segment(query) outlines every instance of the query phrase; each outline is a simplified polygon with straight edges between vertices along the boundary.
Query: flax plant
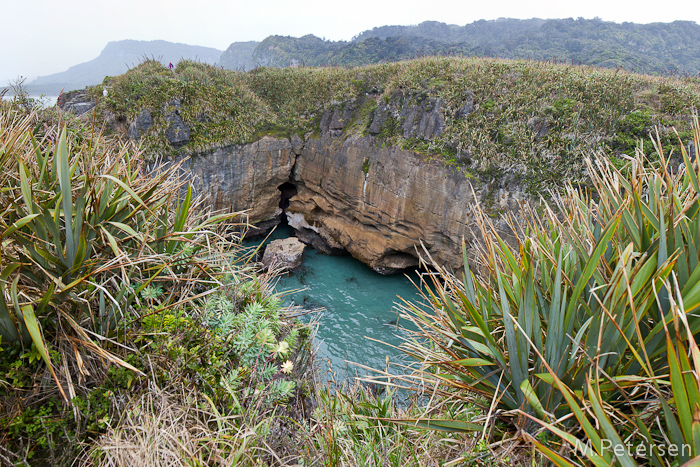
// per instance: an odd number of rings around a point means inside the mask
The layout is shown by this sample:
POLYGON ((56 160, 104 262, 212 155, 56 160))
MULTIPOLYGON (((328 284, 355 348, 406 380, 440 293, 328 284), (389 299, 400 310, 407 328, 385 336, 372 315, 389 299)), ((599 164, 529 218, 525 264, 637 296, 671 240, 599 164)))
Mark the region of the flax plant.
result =
MULTIPOLYGON (((682 148, 685 165, 674 175, 663 163, 656 169, 645 169, 637 158, 629 183, 612 172, 603 172, 595 178, 608 189, 600 201, 602 218, 623 204, 625 191, 636 194, 634 202, 645 214, 637 217, 626 216, 628 240, 631 245, 675 258, 673 275, 662 286, 653 291, 658 321, 646 320, 639 323, 633 331, 636 338, 626 339, 622 353, 628 355, 628 367, 640 373, 637 380, 622 384, 615 374, 598 365, 592 366, 586 375, 585 392, 560 381, 549 367, 548 372, 559 391, 565 396, 567 406, 578 422, 579 427, 567 428, 559 422, 536 421, 561 440, 581 462, 591 462, 596 465, 681 465, 689 467, 700 465, 700 352, 697 345, 698 323, 698 245, 699 220, 697 152, 689 154, 682 148), (610 390, 618 391, 622 404, 611 403, 610 390), (664 213, 667 217, 666 236, 653 234, 664 226, 664 213)), ((558 466, 575 465, 572 460, 534 438, 530 438, 534 445, 558 466)), ((697 118, 693 130, 696 149, 700 139, 697 118)), ((626 277, 623 286, 629 290, 634 284, 626 277)), ((634 303, 628 302, 626 306, 634 311, 634 303)))
MULTIPOLYGON (((675 276, 665 286, 671 308, 663 323, 666 352, 664 358, 653 358, 639 351, 630 343, 629 352, 642 369, 643 376, 633 385, 622 385, 599 367, 592 367, 587 375, 583 391, 573 389, 565 384, 549 369, 554 383, 564 396, 568 407, 578 423, 578 427, 566 429, 561 423, 533 419, 561 440, 565 448, 571 451, 570 457, 599 466, 618 465, 629 467, 640 465, 694 467, 700 465, 700 353, 683 304, 683 299, 675 276), (622 406, 611 404, 606 393, 615 387, 628 403, 622 406), (637 397, 634 393, 643 389, 644 397, 637 397)), ((532 443, 558 467, 578 465, 535 437, 525 434, 526 439, 532 443)))
MULTIPOLYGON (((473 273, 464 247, 465 273, 461 279, 434 263, 433 287, 423 292, 427 306, 406 302, 402 315, 418 328, 409 335, 401 348, 421 362, 396 380, 415 390, 435 388, 433 392, 479 404, 487 416, 466 422, 450 420, 414 420, 420 424, 446 430, 490 432, 494 426, 516 435, 538 430, 539 424, 559 421, 564 430, 576 423, 564 386, 579 395, 589 395, 591 376, 596 370, 608 378, 600 386, 606 405, 630 414, 635 398, 643 398, 649 374, 664 375, 670 346, 676 346, 677 334, 665 332, 674 317, 666 284, 672 274, 677 280, 689 332, 695 335, 700 329, 694 310, 700 305, 700 209, 697 165, 683 148, 684 167, 671 168, 660 144, 655 145, 659 162, 651 165, 640 150, 623 173, 603 157, 585 162, 592 181, 588 190, 569 186, 553 207, 545 206, 542 213, 526 208, 510 226, 517 235, 515 241, 506 241, 478 208, 476 218, 484 246, 475 249, 473 262, 479 265, 480 274, 473 273)), ((694 123, 695 148, 700 141, 697 117, 694 123)))
POLYGON ((129 364, 105 349, 101 342, 119 337, 120 328, 138 317, 139 294, 150 285, 161 285, 167 292, 162 305, 184 303, 195 296, 194 287, 197 281, 216 283, 216 250, 223 242, 212 230, 231 215, 207 217, 205 212, 196 213, 191 188, 176 176, 178 166, 154 170, 147 176, 133 147, 116 143, 83 129, 68 132, 64 123, 40 129, 36 113, 26 114, 4 104, 0 111, 0 179, 2 190, 0 201, 0 332, 3 347, 26 347, 33 344, 53 374, 51 348, 61 342, 71 345, 79 363, 81 353, 88 352, 108 361, 133 369, 129 364))

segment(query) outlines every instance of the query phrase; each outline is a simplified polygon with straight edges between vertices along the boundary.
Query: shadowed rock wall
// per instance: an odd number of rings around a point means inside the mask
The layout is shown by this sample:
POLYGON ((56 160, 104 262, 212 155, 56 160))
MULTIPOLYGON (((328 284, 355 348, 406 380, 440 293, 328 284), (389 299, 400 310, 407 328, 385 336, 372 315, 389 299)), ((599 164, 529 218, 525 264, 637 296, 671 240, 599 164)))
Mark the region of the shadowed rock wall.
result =
MULTIPOLYGON (((191 156, 184 162, 183 169, 192 180, 194 192, 206 196, 212 208, 216 210, 235 211, 246 211, 249 222, 267 228, 277 224, 281 215, 279 186, 288 181, 296 158, 290 140, 268 137, 264 137, 257 142, 245 145, 231 145, 191 156)), ((174 156, 169 159, 177 163, 187 156, 174 156)))

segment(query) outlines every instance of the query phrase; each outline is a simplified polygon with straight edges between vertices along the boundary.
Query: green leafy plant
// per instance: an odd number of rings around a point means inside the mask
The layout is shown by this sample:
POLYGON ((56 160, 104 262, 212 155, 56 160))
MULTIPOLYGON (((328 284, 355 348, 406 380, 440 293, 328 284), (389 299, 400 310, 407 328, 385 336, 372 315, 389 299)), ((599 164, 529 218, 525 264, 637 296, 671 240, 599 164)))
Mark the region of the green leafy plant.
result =
POLYGON ((36 114, 23 117, 5 111, 0 116, 4 130, 2 134, 3 197, 1 202, 0 239, 3 245, 0 265, 0 331, 8 344, 33 342, 52 373, 47 341, 63 328, 86 348, 113 362, 130 366, 95 343, 94 336, 113 333, 126 316, 130 316, 140 293, 152 302, 161 286, 155 284, 167 284, 171 292, 164 302, 170 303, 187 298, 192 288, 180 279, 192 273, 211 282, 212 267, 196 257, 197 252, 206 246, 204 233, 230 216, 206 217, 194 214, 191 189, 175 178, 173 168, 144 177, 139 174, 140 161, 125 148, 117 149, 94 135, 85 143, 80 143, 64 129, 38 138, 28 129, 36 114), (133 280, 141 283, 135 290, 128 286, 133 280), (181 253, 186 247, 189 255, 184 263, 181 253), (181 271, 173 271, 175 258, 181 271))
MULTIPOLYGON (((568 429, 537 419, 538 423, 561 439, 581 461, 587 460, 597 465, 612 465, 616 462, 623 466, 652 465, 656 466, 679 465, 690 467, 700 464, 700 426, 697 418, 700 413, 700 381, 697 376, 700 369, 700 352, 690 328, 678 286, 669 282, 666 291, 670 292, 675 289, 675 299, 671 301, 670 322, 665 322, 666 344, 666 355, 664 359, 653 358, 630 347, 630 351, 646 375, 630 387, 620 388, 619 381, 597 368, 592 368, 585 385, 585 392, 573 390, 550 372, 554 383, 564 395, 568 406, 581 426, 576 430, 568 429), (635 402, 621 407, 610 406, 608 393, 612 387, 617 387, 628 401, 635 402), (634 392, 642 387, 646 390, 643 398, 635 397, 634 392), (661 359, 666 366, 660 368, 661 359)), ((530 435, 525 437, 558 466, 571 466, 576 465, 530 435)))
MULTIPOLYGON (((403 399, 391 389, 377 393, 379 387, 363 385, 356 381, 353 385, 345 385, 334 391, 326 387, 320 388, 316 398, 318 403, 312 415, 310 427, 313 435, 309 437, 306 459, 309 463, 323 461, 328 465, 371 466, 385 465, 398 467, 407 465, 416 466, 427 465, 438 460, 446 465, 459 465, 463 457, 464 446, 469 443, 465 435, 458 433, 437 433, 430 429, 411 422, 417 414, 425 414, 425 407, 417 401, 403 399), (403 424, 395 424, 392 420, 406 420, 403 424)), ((440 411, 449 412, 452 406, 449 402, 440 411)), ((463 410, 458 408, 453 415, 458 416, 463 410)))
MULTIPOLYGON (((438 387, 442 394, 480 404, 487 415, 482 423, 429 422, 434 428, 486 432, 494 414, 501 423, 499 430, 513 433, 536 429, 535 419, 548 423, 560 420, 564 427, 571 427, 573 409, 564 386, 579 394, 590 394, 591 375, 598 371, 610 380, 604 387, 604 403, 612 409, 631 414, 640 390, 650 376, 664 374, 669 350, 676 345, 676 334, 666 332, 666 324, 673 321, 670 296, 665 285, 672 274, 676 279, 690 334, 700 331, 700 323, 693 312, 699 305, 700 259, 697 246, 700 242, 700 206, 697 168, 683 151, 686 169, 673 174, 658 143, 659 164, 649 166, 640 150, 626 176, 604 159, 588 162, 595 196, 570 186, 557 203, 557 209, 545 208, 543 216, 531 210, 522 213, 526 221, 521 230, 512 222, 511 229, 519 235, 514 247, 501 237, 482 213, 476 215, 485 246, 475 254, 481 274, 471 272, 466 247, 463 252, 466 272, 462 281, 434 263, 436 281, 423 293, 428 306, 408 303, 402 315, 418 327, 401 347, 420 361, 415 371, 402 377, 413 387, 438 387)), ((695 139, 700 143, 700 131, 695 118, 695 139)))

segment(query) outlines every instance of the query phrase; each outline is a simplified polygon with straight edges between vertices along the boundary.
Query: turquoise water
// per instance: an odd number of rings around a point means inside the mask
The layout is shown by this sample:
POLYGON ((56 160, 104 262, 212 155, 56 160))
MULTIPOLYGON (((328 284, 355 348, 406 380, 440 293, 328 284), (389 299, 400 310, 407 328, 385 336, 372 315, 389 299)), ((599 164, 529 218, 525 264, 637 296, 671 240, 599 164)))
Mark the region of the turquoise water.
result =
MULTIPOLYGON (((355 362, 374 368, 385 369, 387 355, 392 362, 410 361, 400 351, 369 339, 373 339, 397 346, 401 343, 401 329, 397 327, 398 315, 395 305, 399 300, 396 296, 415 301, 419 299, 416 288, 405 275, 382 276, 350 256, 329 256, 307 246, 303 265, 298 270, 280 277, 276 286, 277 291, 286 293, 285 300, 287 305, 297 305, 307 309, 324 308, 324 311, 303 315, 300 319, 307 322, 311 320, 318 322, 318 329, 314 343, 317 348, 317 362, 321 370, 331 370, 335 375, 325 372, 327 379, 344 380, 351 376, 367 374, 368 372, 347 362, 355 362)), ((292 230, 288 228, 279 228, 268 241, 291 236, 292 230)), ((401 327, 408 327, 409 323, 401 319, 401 327)), ((417 274, 413 273, 413 279, 417 284, 417 274)))

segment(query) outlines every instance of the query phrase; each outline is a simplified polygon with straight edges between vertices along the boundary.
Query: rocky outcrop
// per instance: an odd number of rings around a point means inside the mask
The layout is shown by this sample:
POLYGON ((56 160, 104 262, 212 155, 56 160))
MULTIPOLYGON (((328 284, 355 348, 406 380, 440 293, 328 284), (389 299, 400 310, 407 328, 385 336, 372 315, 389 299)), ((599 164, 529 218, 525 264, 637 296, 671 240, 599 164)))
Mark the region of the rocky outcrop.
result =
POLYGON ((168 124, 165 134, 166 138, 173 148, 178 149, 186 145, 190 139, 190 129, 183 121, 180 114, 181 105, 179 99, 175 99, 167 105, 164 112, 165 120, 168 124))
MULTIPOLYGON (((357 118, 357 113, 367 108, 367 102, 347 102, 325 112, 320 123, 321 137, 306 141, 298 153, 291 181, 297 189, 296 195, 290 198, 286 212, 289 225, 296 229, 300 239, 327 253, 338 254, 345 250, 380 273, 392 273, 418 265, 419 248, 421 241, 437 263, 459 269, 463 263, 461 247, 463 237, 471 244, 474 228, 473 207, 488 200, 493 209, 502 212, 515 212, 525 196, 515 180, 505 178, 499 181, 471 183, 462 172, 448 167, 440 160, 431 161, 419 154, 382 144, 381 135, 399 134, 405 138, 429 140, 440 135, 444 127, 444 111, 440 100, 427 92, 409 95, 398 92, 387 102, 379 100, 365 135, 349 129, 348 124, 357 118)), ((465 119, 474 109, 473 96, 469 92, 456 117, 465 119)), ((505 223, 496 220, 497 227, 508 237, 509 231, 505 223)))
POLYGON ((280 186, 289 180, 296 157, 292 150, 292 145, 290 140, 265 137, 255 143, 244 145, 231 145, 188 156, 183 155, 173 156, 170 160, 177 163, 184 159, 182 170, 192 180, 195 193, 204 195, 213 209, 231 212, 238 211, 245 211, 245 218, 241 221, 247 221, 263 230, 278 224, 282 211, 280 204, 280 186))
MULTIPOLYGON (((394 273, 417 265, 421 241, 435 261, 458 270, 462 265, 461 239, 473 239, 474 220, 471 208, 488 198, 490 205, 501 211, 515 211, 519 202, 524 196, 514 181, 471 183, 462 172, 448 167, 440 160, 431 161, 419 154, 382 144, 382 137, 388 133, 409 138, 428 140, 440 135, 444 127, 444 112, 440 100, 428 93, 418 95, 397 94, 391 100, 372 103, 369 96, 358 102, 337 103, 322 114, 319 126, 320 136, 301 138, 295 134, 289 139, 266 137, 248 145, 231 145, 191 154, 182 169, 192 180, 196 192, 206 195, 213 209, 235 211, 245 210, 248 222, 257 225, 261 231, 279 223, 283 211, 290 226, 296 230, 298 239, 327 254, 350 254, 380 273, 394 273), (356 131, 359 114, 368 123, 363 132, 356 131), (367 108, 373 108, 372 115, 367 115, 367 108)), ((142 112, 131 125, 134 136, 148 126, 148 116, 142 112)), ((473 109, 473 100, 469 95, 456 118, 465 118, 473 109)), ((172 103, 169 109, 173 127, 177 127, 178 103, 172 103)), ((171 155, 171 161, 181 161, 185 155, 171 155)))
POLYGON ((436 261, 458 268, 461 264, 461 236, 471 237, 472 216, 470 207, 481 201, 482 191, 474 190, 463 175, 453 172, 440 163, 432 163, 413 153, 395 148, 378 148, 372 137, 351 136, 340 144, 329 134, 321 138, 308 141, 296 160, 293 179, 298 191, 297 195, 290 199, 287 215, 291 227, 313 232, 330 247, 341 247, 380 273, 393 273, 418 264, 416 248, 421 240, 436 261))
POLYGON ((344 246, 333 238, 328 232, 308 223, 303 212, 293 212, 287 211, 286 216, 289 226, 293 228, 296 232, 297 237, 303 242, 312 246, 316 249, 326 254, 335 256, 346 255, 348 252, 344 246))
POLYGON ((304 255, 305 245, 295 237, 291 237, 272 241, 266 248, 263 257, 262 262, 266 268, 281 271, 289 271, 297 268, 302 264, 304 255))
POLYGON ((142 109, 131 124, 129 126, 128 134, 131 139, 138 141, 142 135, 148 132, 153 125, 153 120, 150 112, 146 109, 142 109))
MULTIPOLYGON (((429 161, 424 156, 395 147, 384 147, 379 137, 389 133, 399 133, 405 138, 431 139, 440 135, 445 125, 441 101, 427 93, 412 95, 397 93, 388 102, 378 101, 365 135, 348 130, 348 125, 366 103, 346 102, 324 113, 320 123, 321 137, 308 140, 298 152, 291 180, 297 190, 296 196, 290 198, 286 213, 289 225, 296 229, 300 239, 329 254, 339 254, 345 250, 380 273, 392 273, 418 265, 419 247, 421 241, 436 262, 458 269, 462 264, 461 238, 473 239, 474 220, 472 207, 488 198, 493 207, 501 211, 515 211, 524 195, 513 181, 503 180, 508 186, 491 186, 485 183, 472 184, 462 172, 453 170, 440 161, 429 161)), ((474 108, 473 97, 469 93, 456 118, 465 118, 474 108)), ((500 229, 508 234, 506 226, 501 224, 500 229)))
POLYGON ((78 90, 60 94, 56 104, 64 111, 72 113, 77 116, 80 116, 95 108, 96 103, 93 97, 92 98, 86 90, 78 90))

